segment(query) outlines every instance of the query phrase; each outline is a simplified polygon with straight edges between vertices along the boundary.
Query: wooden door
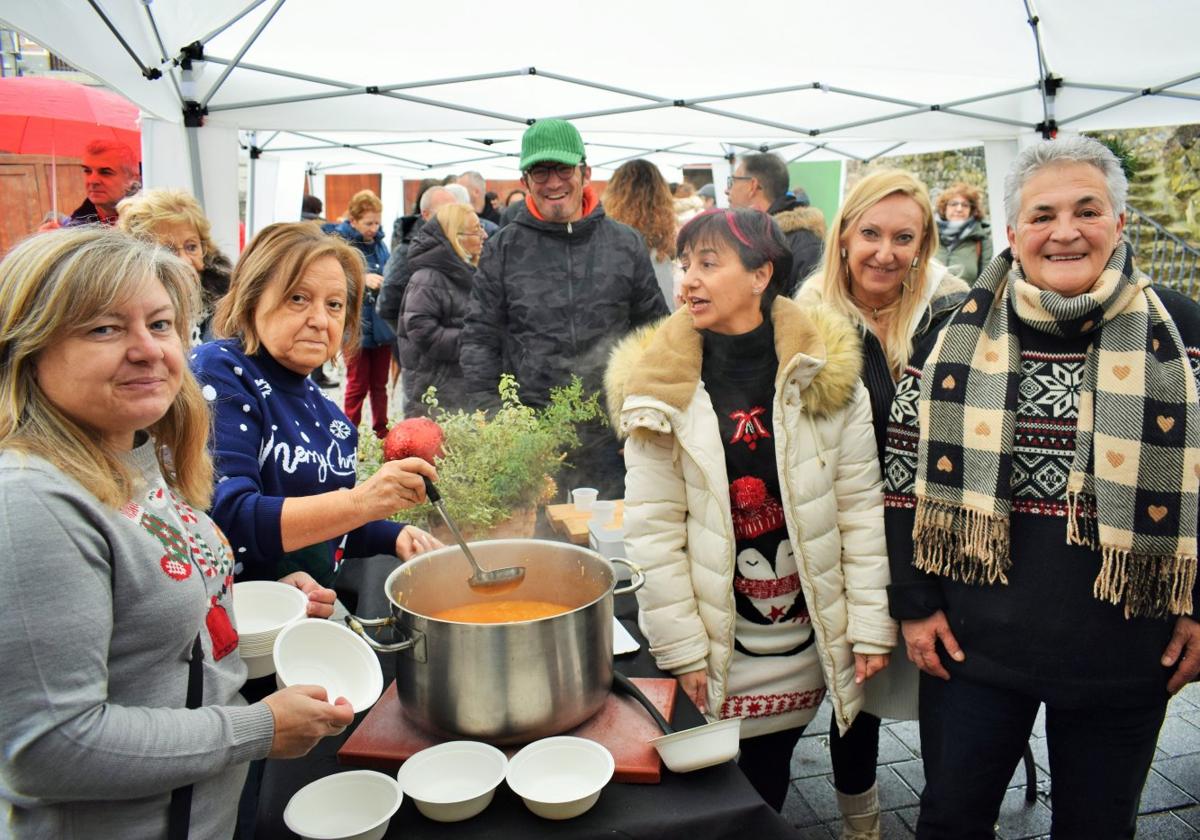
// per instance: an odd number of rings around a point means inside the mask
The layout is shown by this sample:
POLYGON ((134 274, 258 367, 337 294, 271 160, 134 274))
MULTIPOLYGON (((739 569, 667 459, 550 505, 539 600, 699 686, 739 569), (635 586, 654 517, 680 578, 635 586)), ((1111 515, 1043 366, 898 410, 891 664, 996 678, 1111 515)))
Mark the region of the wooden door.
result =
POLYGON ((36 230, 52 210, 53 204, 50 197, 52 180, 57 180, 58 212, 60 216, 69 215, 85 198, 83 178, 79 158, 58 158, 56 168, 54 158, 40 155, 18 155, 0 154, 0 225, 0 253, 5 252, 17 242, 36 230))
POLYGON ((324 215, 329 221, 334 222, 345 216, 351 198, 359 191, 369 188, 378 197, 381 189, 381 173, 368 174, 338 175, 325 175, 325 194, 324 215))

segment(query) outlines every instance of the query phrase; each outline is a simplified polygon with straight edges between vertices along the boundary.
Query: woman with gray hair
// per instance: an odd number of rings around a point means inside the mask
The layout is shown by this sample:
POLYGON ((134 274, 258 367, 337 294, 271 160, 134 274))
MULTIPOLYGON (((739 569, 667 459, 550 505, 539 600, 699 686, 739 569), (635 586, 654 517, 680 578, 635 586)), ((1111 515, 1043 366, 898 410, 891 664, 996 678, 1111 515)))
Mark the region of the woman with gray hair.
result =
POLYGON ((1196 376, 1200 360, 1200 306, 1176 292, 1152 288, 1122 236, 1127 182, 1114 155, 1094 140, 1077 137, 1032 146, 1019 154, 1006 180, 1007 250, 990 263, 939 338, 899 383, 889 426, 885 464, 891 612, 901 623, 909 658, 921 669, 920 720, 926 781, 917 833, 918 838, 990 838, 1006 787, 1043 703, 1053 789, 1052 837, 1133 838, 1139 801, 1169 697, 1200 673, 1200 624, 1196 620, 1197 515, 1200 504, 1200 420, 1196 376))

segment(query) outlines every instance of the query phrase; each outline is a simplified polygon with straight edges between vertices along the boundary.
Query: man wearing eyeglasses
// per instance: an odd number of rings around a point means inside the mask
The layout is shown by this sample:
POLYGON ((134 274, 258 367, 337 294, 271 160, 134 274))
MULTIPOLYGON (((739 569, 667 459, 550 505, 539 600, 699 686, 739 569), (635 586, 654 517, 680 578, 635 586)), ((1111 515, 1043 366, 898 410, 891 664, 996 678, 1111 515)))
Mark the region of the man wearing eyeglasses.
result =
MULTIPOLYGON (((548 403, 550 389, 568 384, 572 375, 579 375, 588 391, 601 391, 604 368, 612 345, 631 330, 669 314, 643 240, 632 228, 607 218, 592 188, 582 137, 568 121, 548 119, 536 122, 523 134, 520 165, 526 198, 511 221, 486 243, 473 289, 461 343, 460 359, 471 403, 484 408, 497 406, 500 374, 510 371, 519 381, 521 400, 534 407, 548 403)), ((611 430, 598 425, 580 430, 583 447, 568 456, 578 475, 560 476, 560 485, 567 489, 577 482, 600 489, 603 498, 619 498, 623 491, 624 466, 611 430)))
POLYGON ((792 273, 781 294, 791 297, 806 277, 819 266, 823 253, 823 240, 825 233, 825 220, 820 210, 812 207, 803 191, 789 192, 789 173, 783 160, 773 153, 746 154, 739 159, 733 175, 728 177, 726 193, 730 207, 757 209, 769 213, 779 226, 788 242, 793 258, 792 273))

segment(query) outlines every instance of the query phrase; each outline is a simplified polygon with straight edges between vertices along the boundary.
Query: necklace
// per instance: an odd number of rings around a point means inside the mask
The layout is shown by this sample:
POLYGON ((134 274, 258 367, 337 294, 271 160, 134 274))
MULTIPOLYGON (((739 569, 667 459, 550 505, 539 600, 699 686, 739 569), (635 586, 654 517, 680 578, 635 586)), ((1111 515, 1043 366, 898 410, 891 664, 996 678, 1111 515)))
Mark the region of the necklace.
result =
POLYGON ((875 306, 863 302, 856 298, 851 291, 848 295, 854 303, 861 311, 865 312, 870 311, 872 320, 878 320, 881 313, 887 313, 898 305, 900 298, 899 296, 894 300, 882 306, 875 306))

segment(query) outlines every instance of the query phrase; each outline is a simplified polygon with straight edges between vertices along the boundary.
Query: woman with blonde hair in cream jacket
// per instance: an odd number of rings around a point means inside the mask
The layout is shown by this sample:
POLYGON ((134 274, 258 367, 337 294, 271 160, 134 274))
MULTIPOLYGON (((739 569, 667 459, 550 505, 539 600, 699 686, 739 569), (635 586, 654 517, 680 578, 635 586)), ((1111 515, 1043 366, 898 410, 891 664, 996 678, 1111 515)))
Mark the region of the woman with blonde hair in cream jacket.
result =
POLYGON ((861 356, 858 337, 846 318, 821 307, 805 308, 777 294, 790 269, 790 252, 776 224, 762 212, 713 210, 697 216, 680 231, 678 249, 686 272, 682 292, 686 306, 661 323, 629 337, 615 351, 605 378, 610 406, 621 434, 626 435, 626 546, 629 557, 646 571, 646 585, 639 591, 640 623, 659 667, 675 674, 692 701, 712 719, 743 717, 740 766, 768 803, 780 809, 788 788, 788 768, 793 748, 828 690, 839 727, 848 728, 863 705, 863 683, 886 665, 898 631, 887 612, 881 481, 867 394, 859 379, 861 356))
MULTIPOLYGON (((915 349, 934 339, 970 288, 933 258, 938 242, 934 213, 924 183, 905 170, 883 169, 867 174, 849 191, 831 225, 821 269, 808 278, 795 297, 804 306, 826 305, 840 312, 854 323, 863 343, 862 379, 869 395, 878 457, 882 465, 887 423, 898 381, 915 349)), ((837 799, 847 828, 855 827, 858 836, 847 830, 843 837, 879 838, 879 806, 876 779, 880 718, 913 720, 917 717, 917 669, 904 657, 897 657, 868 687, 864 711, 848 732, 830 727, 830 748, 837 799)))

